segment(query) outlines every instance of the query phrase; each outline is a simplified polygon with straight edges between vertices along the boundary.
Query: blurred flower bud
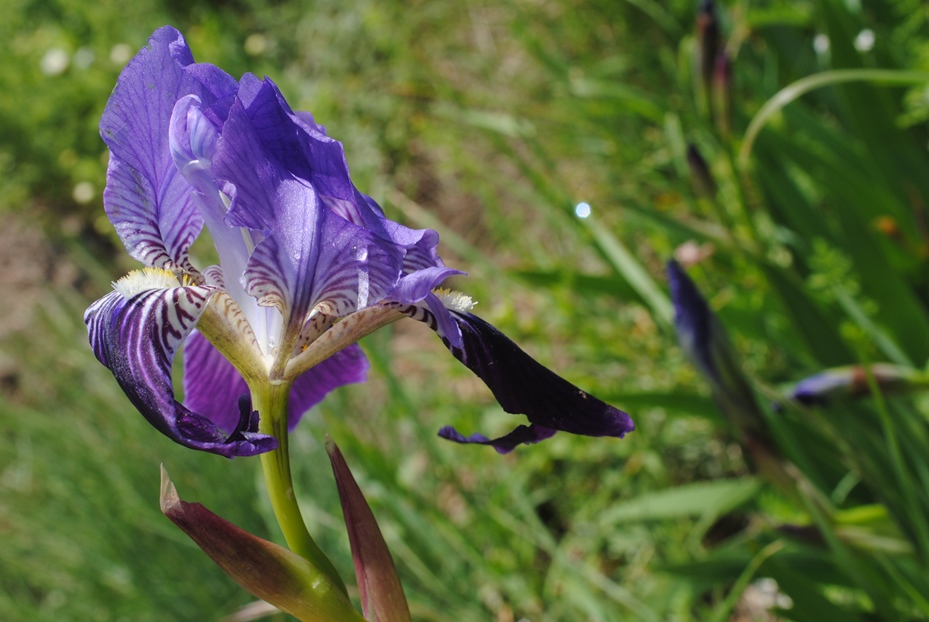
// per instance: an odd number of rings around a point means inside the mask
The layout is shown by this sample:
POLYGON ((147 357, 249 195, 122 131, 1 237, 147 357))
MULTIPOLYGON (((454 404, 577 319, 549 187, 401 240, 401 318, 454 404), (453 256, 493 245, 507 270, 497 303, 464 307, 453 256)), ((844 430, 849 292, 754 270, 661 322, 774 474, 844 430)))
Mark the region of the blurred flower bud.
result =
POLYGON ((744 437, 750 435, 764 439, 766 426, 750 386, 739 361, 722 325, 694 284, 676 261, 670 260, 667 266, 672 301, 675 309, 675 325, 680 346, 710 385, 715 400, 723 413, 744 437))
POLYGON ((697 65, 700 75, 701 83, 706 94, 710 93, 717 54, 720 46, 720 38, 719 25, 714 0, 700 0, 696 22, 697 50, 697 65))
POLYGON ((699 196, 706 198, 712 198, 716 195, 717 187, 714 179, 707 162, 698 149, 693 143, 689 143, 687 147, 686 157, 695 190, 699 196))
MULTIPOLYGON (((802 380, 790 390, 788 397, 807 406, 825 405, 836 399, 862 397, 870 395, 870 388, 865 367, 857 365, 828 369, 802 380)), ((897 393, 929 389, 929 383, 924 375, 915 369, 884 363, 878 363, 870 366, 870 371, 879 389, 885 393, 897 393)))
POLYGON ((712 86, 712 93, 716 125, 723 136, 729 136, 731 132, 732 94, 732 65, 729 56, 725 50, 721 50, 716 57, 713 71, 712 86))

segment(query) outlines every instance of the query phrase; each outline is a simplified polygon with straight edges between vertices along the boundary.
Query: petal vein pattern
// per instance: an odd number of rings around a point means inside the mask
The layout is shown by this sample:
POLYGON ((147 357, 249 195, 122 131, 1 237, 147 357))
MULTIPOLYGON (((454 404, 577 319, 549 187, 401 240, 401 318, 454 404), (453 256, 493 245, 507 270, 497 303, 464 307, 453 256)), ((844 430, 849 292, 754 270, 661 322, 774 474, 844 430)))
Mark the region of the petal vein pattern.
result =
POLYGON ((127 299, 115 290, 92 305, 85 314, 91 346, 98 360, 110 369, 117 381, 132 403, 154 427, 179 444, 231 457, 238 455, 252 455, 273 449, 277 441, 248 429, 228 438, 209 418, 190 411, 175 400, 171 379, 171 365, 178 348, 194 327, 206 308, 212 291, 202 286, 147 290, 127 299))

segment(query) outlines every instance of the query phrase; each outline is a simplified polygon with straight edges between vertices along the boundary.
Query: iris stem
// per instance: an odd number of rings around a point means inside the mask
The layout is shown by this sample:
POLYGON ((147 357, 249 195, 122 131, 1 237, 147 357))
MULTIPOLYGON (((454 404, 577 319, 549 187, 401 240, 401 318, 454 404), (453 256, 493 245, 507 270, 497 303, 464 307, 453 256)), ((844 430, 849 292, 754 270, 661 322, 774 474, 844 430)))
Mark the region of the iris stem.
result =
POLYGON ((260 417, 259 432, 275 436, 278 440, 278 449, 262 454, 260 458, 271 503, 276 517, 289 548, 309 561, 325 574, 347 595, 347 588, 332 563, 315 542, 306 527, 294 492, 289 455, 288 418, 288 400, 290 384, 277 385, 266 383, 259 387, 251 389, 252 407, 258 411, 260 417))

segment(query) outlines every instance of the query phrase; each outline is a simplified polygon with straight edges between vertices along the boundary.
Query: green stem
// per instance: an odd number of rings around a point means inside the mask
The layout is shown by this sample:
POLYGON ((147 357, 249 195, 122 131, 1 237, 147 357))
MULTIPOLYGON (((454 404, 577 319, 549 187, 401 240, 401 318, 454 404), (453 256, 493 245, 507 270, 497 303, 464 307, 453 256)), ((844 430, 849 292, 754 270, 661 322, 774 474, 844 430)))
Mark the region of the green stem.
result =
POLYGON ((310 562, 329 577, 347 595, 345 585, 332 563, 315 542, 306 527, 294 492, 289 457, 288 415, 288 401, 290 384, 272 384, 264 381, 259 387, 251 387, 252 405, 260 415, 259 432, 275 436, 278 440, 278 449, 262 454, 260 458, 271 503, 276 517, 289 548, 310 562))

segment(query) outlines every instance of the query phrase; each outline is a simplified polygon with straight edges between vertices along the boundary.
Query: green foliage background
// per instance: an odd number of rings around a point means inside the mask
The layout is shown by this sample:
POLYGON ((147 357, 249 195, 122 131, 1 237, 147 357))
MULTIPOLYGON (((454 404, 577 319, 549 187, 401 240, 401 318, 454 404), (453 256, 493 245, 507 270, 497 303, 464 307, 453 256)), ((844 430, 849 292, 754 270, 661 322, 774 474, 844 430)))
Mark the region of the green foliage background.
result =
MULTIPOLYGON (((227 461, 175 447, 139 417, 86 345, 82 311, 132 265, 101 210, 106 154, 95 127, 119 71, 155 28, 168 22, 183 30, 198 60, 273 77, 296 109, 310 110, 344 145, 357 185, 379 200, 394 220, 440 230, 446 262, 471 273, 453 284, 479 300, 478 311, 545 364, 632 414, 639 429, 621 441, 560 436, 501 458, 485 448, 453 446, 434 437, 441 424, 465 431, 504 432, 515 422, 424 327, 400 324, 362 343, 373 364, 369 383, 341 389, 305 419, 294 440, 298 491, 312 530, 347 578, 351 560, 322 439, 328 433, 339 443, 386 533, 417 620, 762 620, 773 614, 747 609, 761 577, 778 581, 784 620, 929 619, 929 405, 924 396, 871 396, 822 408, 769 408, 784 385, 831 366, 887 361, 920 369, 929 354, 929 162, 926 120, 929 115, 929 9, 917 0, 725 2, 717 6, 722 45, 733 61, 729 114, 697 75, 697 5, 682 1, 349 1, 281 2, 2 0, 0 63, 0 256, 5 314, 0 314, 0 618, 11 620, 220 620, 251 600, 157 511, 158 463, 165 463, 180 491, 253 533, 279 540, 254 460, 227 461), (718 412, 704 382, 676 346, 663 270, 665 260, 695 244, 705 256, 690 272, 717 310, 759 395, 763 421, 787 470, 765 471, 737 428, 718 412), (818 73, 822 84, 758 118, 778 91, 818 73), (714 182, 696 179, 686 157, 689 143, 702 153, 714 182), (589 219, 574 216, 579 201, 592 206, 589 219)), ((197 247, 205 266, 212 249, 197 247)))

